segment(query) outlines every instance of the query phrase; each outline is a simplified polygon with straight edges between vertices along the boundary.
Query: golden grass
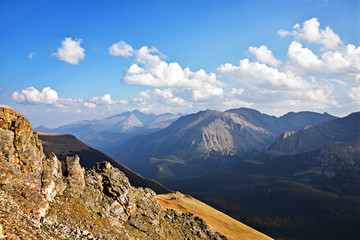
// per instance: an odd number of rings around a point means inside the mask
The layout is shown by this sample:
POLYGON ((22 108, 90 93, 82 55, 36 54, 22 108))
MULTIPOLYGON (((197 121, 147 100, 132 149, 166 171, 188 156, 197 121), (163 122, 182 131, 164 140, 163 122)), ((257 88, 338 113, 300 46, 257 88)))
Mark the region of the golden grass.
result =
POLYGON ((44 133, 39 131, 35 131, 39 134, 38 135, 53 136, 58 136, 62 134, 50 133, 44 133))
POLYGON ((230 240, 268 240, 273 239, 251 228, 246 225, 211 207, 200 201, 193 198, 177 192, 178 193, 165 194, 157 195, 157 198, 161 205, 163 209, 169 208, 172 209, 176 209, 183 213, 190 212, 204 219, 211 229, 224 235, 230 240))

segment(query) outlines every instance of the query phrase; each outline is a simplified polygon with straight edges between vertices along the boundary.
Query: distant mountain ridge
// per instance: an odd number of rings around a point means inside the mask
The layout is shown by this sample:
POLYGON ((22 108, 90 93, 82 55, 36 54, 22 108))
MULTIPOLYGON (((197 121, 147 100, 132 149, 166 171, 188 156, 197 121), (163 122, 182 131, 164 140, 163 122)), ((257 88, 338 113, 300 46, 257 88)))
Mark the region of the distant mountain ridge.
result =
POLYGON ((200 174, 231 165, 233 161, 237 161, 254 156, 270 147, 279 135, 285 131, 298 130, 309 124, 318 124, 324 121, 337 118, 326 113, 322 114, 309 112, 289 113, 281 117, 270 116, 253 109, 241 108, 228 110, 224 112, 211 110, 203 111, 181 117, 166 128, 148 135, 135 137, 114 148, 110 154, 114 158, 145 175, 156 179, 188 176, 200 174))
POLYGON ((168 113, 157 115, 143 113, 135 109, 134 111, 121 113, 104 119, 92 120, 84 120, 69 124, 56 128, 51 129, 43 126, 40 126, 34 129, 34 130, 46 133, 71 134, 74 135, 82 141, 91 146, 105 152, 108 148, 110 146, 114 144, 119 144, 135 136, 143 134, 148 134, 164 128, 171 124, 174 121, 181 115, 168 113))
POLYGON ((331 144, 335 144, 344 143, 358 139, 360 139, 360 112, 356 112, 349 115, 343 118, 338 119, 324 122, 318 125, 310 127, 310 126, 305 127, 299 131, 290 132, 286 132, 277 139, 273 146, 269 149, 268 153, 275 154, 295 154, 307 152, 312 151, 324 146, 331 144))

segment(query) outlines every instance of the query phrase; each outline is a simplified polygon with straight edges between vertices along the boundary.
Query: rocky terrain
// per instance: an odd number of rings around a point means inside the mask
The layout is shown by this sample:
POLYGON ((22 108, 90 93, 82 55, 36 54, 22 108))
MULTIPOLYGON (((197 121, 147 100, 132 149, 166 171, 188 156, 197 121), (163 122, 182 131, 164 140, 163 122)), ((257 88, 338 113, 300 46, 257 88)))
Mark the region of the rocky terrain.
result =
POLYGON ((102 162, 89 169, 81 168, 79 156, 67 157, 64 169, 55 154, 44 155, 41 144, 36 133, 32 131, 30 122, 23 116, 7 108, 0 108, 0 115, 0 217, 0 238, 11 239, 227 239, 223 235, 212 231, 202 219, 190 213, 181 214, 174 210, 163 210, 155 197, 155 193, 151 189, 133 188, 124 174, 107 162, 102 162))
POLYGON ((95 149, 90 147, 86 144, 82 142, 73 135, 65 134, 54 134, 44 133, 38 132, 38 138, 41 140, 44 152, 47 155, 54 152, 64 166, 67 156, 73 156, 78 155, 80 158, 80 165, 86 168, 91 168, 100 162, 105 161, 109 162, 113 166, 117 168, 125 174, 132 186, 138 187, 149 188, 156 192, 158 194, 162 194, 172 192, 167 188, 154 180, 146 178, 133 171, 124 165, 114 160, 103 153, 95 149))

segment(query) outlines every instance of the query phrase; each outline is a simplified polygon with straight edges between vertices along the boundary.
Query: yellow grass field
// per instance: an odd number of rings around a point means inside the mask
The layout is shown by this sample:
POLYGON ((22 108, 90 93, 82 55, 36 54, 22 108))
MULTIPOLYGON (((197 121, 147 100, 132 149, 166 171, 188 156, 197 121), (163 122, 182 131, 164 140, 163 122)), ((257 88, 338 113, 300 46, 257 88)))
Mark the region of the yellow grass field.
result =
POLYGON ((212 230, 216 231, 226 236, 230 240, 268 240, 273 239, 251 228, 244 224, 213 208, 198 200, 186 195, 176 192, 178 193, 165 194, 157 195, 157 198, 161 205, 163 209, 169 208, 172 209, 176 209, 183 213, 190 212, 200 217, 205 220, 212 230))

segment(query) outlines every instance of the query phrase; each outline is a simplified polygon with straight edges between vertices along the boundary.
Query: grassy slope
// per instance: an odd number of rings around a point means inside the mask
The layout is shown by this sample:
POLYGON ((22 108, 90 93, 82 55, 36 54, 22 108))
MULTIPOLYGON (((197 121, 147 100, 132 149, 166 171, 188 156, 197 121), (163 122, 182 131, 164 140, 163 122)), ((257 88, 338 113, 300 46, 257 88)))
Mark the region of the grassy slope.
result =
POLYGON ((131 184, 136 187, 145 187, 149 188, 153 190, 157 193, 168 193, 171 191, 169 189, 157 182, 151 179, 145 178, 130 169, 124 165, 114 160, 103 153, 97 150, 90 147, 76 138, 72 135, 66 134, 61 135, 59 134, 54 134, 44 133, 38 132, 39 138, 42 142, 45 154, 47 155, 52 152, 54 152, 60 160, 65 160, 66 156, 72 156, 76 154, 80 157, 80 163, 83 167, 88 168, 92 167, 98 162, 106 161, 110 162, 114 166, 121 170, 128 178, 131 184))
POLYGON ((244 224, 213 208, 200 201, 186 195, 179 193, 172 193, 168 194, 157 195, 157 198, 164 209, 168 208, 180 210, 178 211, 183 212, 190 212, 204 219, 209 226, 213 230, 221 233, 226 236, 230 240, 266 240, 273 239, 249 227, 244 224))

